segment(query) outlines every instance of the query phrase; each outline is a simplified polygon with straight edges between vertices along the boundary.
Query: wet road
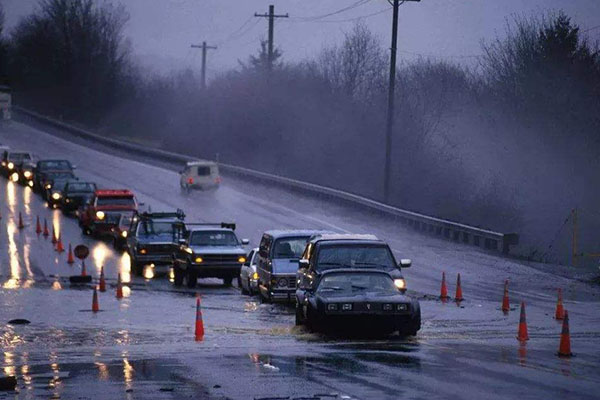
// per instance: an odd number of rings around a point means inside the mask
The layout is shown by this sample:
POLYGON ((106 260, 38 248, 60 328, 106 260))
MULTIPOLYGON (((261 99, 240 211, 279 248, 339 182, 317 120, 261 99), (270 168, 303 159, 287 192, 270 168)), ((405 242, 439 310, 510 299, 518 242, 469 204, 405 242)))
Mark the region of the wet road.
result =
POLYGON ((151 210, 185 209, 188 221, 236 221, 239 237, 248 237, 255 246, 263 230, 274 228, 317 228, 343 232, 374 233, 390 243, 397 257, 413 258, 414 266, 404 272, 412 295, 421 297, 423 328, 416 338, 342 339, 310 334, 293 326, 293 309, 280 305, 261 305, 256 298, 242 296, 236 288, 223 288, 217 280, 203 280, 196 290, 174 289, 169 280, 146 271, 146 279, 130 276, 128 256, 114 252, 109 244, 82 236, 75 220, 47 207, 32 191, 0 178, 0 306, 0 362, 5 374, 16 374, 19 379, 19 398, 220 398, 305 397, 375 399, 456 397, 461 398, 593 398, 600 379, 600 299, 597 285, 590 283, 588 271, 524 263, 412 232, 380 216, 226 176, 219 191, 181 194, 175 170, 92 150, 93 145, 82 146, 16 122, 0 127, 0 143, 34 152, 41 157, 66 157, 78 166, 77 174, 106 188, 131 188, 151 210), (79 265, 68 266, 65 254, 57 254, 48 240, 34 234, 36 216, 55 224, 67 244, 86 243, 92 249, 87 271, 96 276, 103 265, 111 288, 100 296, 101 313, 91 314, 91 288, 72 288, 67 276, 81 273, 79 265), (573 359, 556 358, 561 325, 552 319, 558 286, 565 290, 565 306, 570 312, 573 359), (451 293, 456 273, 460 272, 466 301, 460 306, 436 301, 442 270, 447 273, 451 293), (193 342, 194 296, 199 293, 202 298, 206 337, 202 343, 193 342), (524 348, 517 343, 518 302, 526 301, 530 340, 524 348), (513 310, 506 316, 499 311, 503 280, 509 278, 513 310), (128 284, 122 301, 114 297, 114 283, 118 271, 128 284), (5 325, 12 318, 27 318, 31 325, 5 325), (17 228, 18 212, 22 212, 26 229, 17 228))

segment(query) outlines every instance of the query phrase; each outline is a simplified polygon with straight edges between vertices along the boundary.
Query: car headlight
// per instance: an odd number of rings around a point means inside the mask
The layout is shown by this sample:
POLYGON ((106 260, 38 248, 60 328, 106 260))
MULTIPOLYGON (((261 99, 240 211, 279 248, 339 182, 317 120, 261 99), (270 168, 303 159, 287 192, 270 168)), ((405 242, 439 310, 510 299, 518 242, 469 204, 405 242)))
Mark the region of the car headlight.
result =
POLYGON ((279 280, 278 278, 277 285, 280 287, 287 287, 288 283, 288 280, 285 278, 280 278, 279 280))
POLYGON ((202 257, 197 257, 194 259, 195 263, 202 263, 203 261, 202 257))
POLYGON ((327 306, 327 310, 330 311, 337 311, 338 309, 338 305, 336 304, 328 304, 327 306))
POLYGON ((97 211, 96 214, 95 213, 97 219, 102 220, 105 218, 105 213, 102 211, 97 211))
POLYGON ((7 164, 8 169, 12 170, 14 167, 14 163, 10 162, 7 164))
POLYGON ((388 303, 382 305, 384 306, 382 307, 384 311, 392 311, 393 309, 393 305, 388 303))
POLYGON ((33 187, 34 185, 33 181, 29 180, 31 181, 27 181, 29 182, 27 183, 29 187, 33 187))
POLYGON ((122 230, 121 235, 123 238, 127 238, 128 234, 128 233, 127 231, 123 231, 122 230))
POLYGON ((19 180, 19 176, 17 172, 14 172, 10 177, 11 181, 16 182, 19 180))
POLYGON ((353 308, 353 304, 351 303, 344 303, 342 306, 342 310, 345 311, 351 311, 353 308))
POLYGON ((244 263, 246 262, 246 258, 244 256, 240 256, 238 259, 239 264, 240 263, 244 263))
POLYGON ((24 177, 28 179, 30 179, 32 176, 32 172, 30 171, 24 171, 24 177))
POLYGON ((253 281, 254 280, 258 280, 258 276, 259 277, 257 272, 254 272, 252 276, 253 281))
POLYGON ((400 311, 404 311, 408 310, 408 304, 402 303, 404 304, 398 304, 397 306, 397 310, 400 311))
POLYGON ((50 184, 46 184, 45 187, 45 189, 50 190, 52 187, 52 185, 50 184))
POLYGON ((186 252, 190 254, 193 254, 193 250, 189 247, 185 247, 184 250, 186 252))
POLYGON ((140 248, 142 249, 139 249, 139 253, 142 254, 146 254, 147 252, 148 251, 144 248, 140 248))
POLYGON ((52 193, 52 199, 57 200, 58 200, 62 197, 60 193, 56 192, 52 193))
POLYGON ((394 282, 395 286, 399 289, 403 290, 406 289, 406 283, 404 279, 395 279, 394 282))

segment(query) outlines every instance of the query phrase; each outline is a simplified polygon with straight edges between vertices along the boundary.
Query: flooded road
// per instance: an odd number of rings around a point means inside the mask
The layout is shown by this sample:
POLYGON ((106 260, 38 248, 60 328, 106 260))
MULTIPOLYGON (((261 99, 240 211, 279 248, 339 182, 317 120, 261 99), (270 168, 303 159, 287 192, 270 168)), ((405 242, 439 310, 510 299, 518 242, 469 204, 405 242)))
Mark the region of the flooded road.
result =
POLYGON ((174 168, 109 155, 15 122, 0 128, 0 142, 13 148, 29 150, 44 158, 67 158, 77 165, 76 174, 105 188, 129 188, 153 211, 184 208, 189 222, 236 221, 239 237, 248 237, 254 247, 264 230, 275 228, 318 228, 341 232, 374 233, 390 243, 397 257, 412 257, 415 266, 404 271, 410 294, 420 299, 424 325, 416 338, 339 338, 310 333, 295 326, 292 306, 261 304, 256 297, 242 296, 236 287, 222 287, 220 280, 202 280, 195 290, 174 288, 168 276, 157 276, 148 268, 144 278, 131 276, 129 256, 114 251, 111 244, 82 235, 76 220, 48 207, 30 190, 0 177, 0 365, 4 374, 18 376, 18 393, 0 392, 0 398, 208 398, 254 399, 267 398, 377 399, 486 398, 595 398, 600 378, 600 287, 590 282, 588 272, 556 266, 531 265, 410 231, 375 215, 225 176, 219 191, 181 194, 174 168), (69 266, 66 253, 56 253, 49 238, 34 233, 37 217, 59 231, 65 245, 87 244, 92 252, 86 261, 87 273, 97 278, 103 266, 109 288, 99 295, 100 313, 91 313, 92 285, 71 286, 68 277, 81 274, 80 262, 69 266), (570 331, 574 358, 563 359, 556 356, 562 324, 552 319, 558 287, 563 289, 571 321, 570 331), (465 301, 459 305, 437 301, 442 270, 446 272, 451 293, 456 273, 461 273, 465 301), (516 339, 520 301, 526 301, 530 340, 522 347, 516 339), (195 297, 201 297, 206 335, 202 342, 194 341, 195 297), (505 316, 500 310, 503 280, 510 279, 511 311, 505 316), (123 300, 115 297, 116 274, 120 273, 126 285, 123 300), (7 322, 19 317, 32 323, 16 326, 7 322), (17 227, 20 212, 25 228, 17 227))

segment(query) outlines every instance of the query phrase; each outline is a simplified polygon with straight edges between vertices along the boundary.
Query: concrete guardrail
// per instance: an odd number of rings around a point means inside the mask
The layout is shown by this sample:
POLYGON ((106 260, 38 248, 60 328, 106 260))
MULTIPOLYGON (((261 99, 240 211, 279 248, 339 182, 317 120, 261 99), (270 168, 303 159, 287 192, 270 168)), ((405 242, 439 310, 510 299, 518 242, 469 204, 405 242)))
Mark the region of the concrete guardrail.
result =
MULTIPOLYGON (((264 182, 273 183, 293 190, 297 190, 321 197, 344 201, 352 205, 358 205, 373 211, 382 213, 394 217, 395 221, 400 222, 421 232, 439 236, 457 242, 507 254, 509 254, 510 246, 519 244, 519 235, 515 233, 501 233, 438 218, 402 209, 360 196, 332 188, 266 173, 224 163, 218 163, 221 171, 227 173, 264 182)), ((60 129, 79 137, 121 150, 126 150, 142 156, 149 156, 163 161, 181 164, 194 159, 193 157, 105 137, 100 135, 65 123, 56 119, 13 105, 13 110, 37 121, 60 129)))

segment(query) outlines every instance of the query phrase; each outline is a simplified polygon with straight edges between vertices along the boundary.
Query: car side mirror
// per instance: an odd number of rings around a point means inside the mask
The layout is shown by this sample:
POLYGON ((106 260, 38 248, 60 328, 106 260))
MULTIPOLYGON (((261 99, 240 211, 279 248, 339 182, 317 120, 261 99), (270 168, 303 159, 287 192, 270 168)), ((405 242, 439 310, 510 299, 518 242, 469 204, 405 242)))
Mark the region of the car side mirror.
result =
POLYGON ((411 267, 412 263, 411 259, 401 259, 399 265, 400 268, 407 268, 411 267))
POLYGON ((248 245, 250 243, 249 239, 242 239, 241 241, 242 245, 248 245))

